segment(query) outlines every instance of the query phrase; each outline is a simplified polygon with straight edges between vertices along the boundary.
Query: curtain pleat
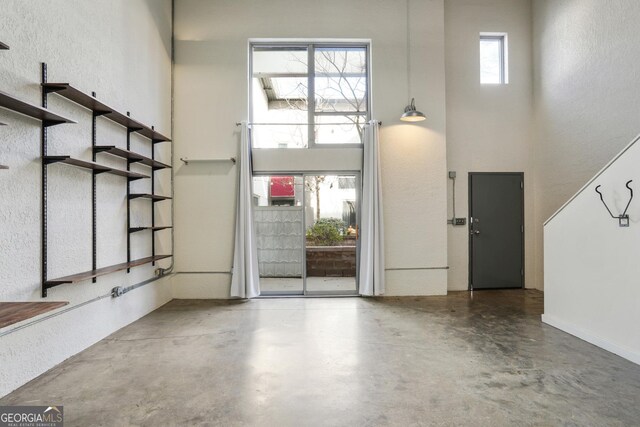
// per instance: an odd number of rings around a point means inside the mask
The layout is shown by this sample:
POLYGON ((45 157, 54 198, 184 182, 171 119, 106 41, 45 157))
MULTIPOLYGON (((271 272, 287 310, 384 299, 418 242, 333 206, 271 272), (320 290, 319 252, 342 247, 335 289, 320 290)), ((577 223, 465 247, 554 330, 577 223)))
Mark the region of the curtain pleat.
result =
POLYGON ((379 123, 372 119, 365 127, 364 139, 363 178, 363 188, 361 212, 361 246, 359 280, 360 284, 360 293, 367 296, 382 295, 385 291, 384 248, 384 238, 382 193, 379 148, 379 123))
POLYGON ((251 148, 249 129, 246 122, 242 122, 240 156, 238 165, 239 173, 236 221, 234 256, 231 286, 231 297, 242 298, 253 298, 259 296, 259 271, 257 255, 256 233, 253 220, 252 181, 251 148))

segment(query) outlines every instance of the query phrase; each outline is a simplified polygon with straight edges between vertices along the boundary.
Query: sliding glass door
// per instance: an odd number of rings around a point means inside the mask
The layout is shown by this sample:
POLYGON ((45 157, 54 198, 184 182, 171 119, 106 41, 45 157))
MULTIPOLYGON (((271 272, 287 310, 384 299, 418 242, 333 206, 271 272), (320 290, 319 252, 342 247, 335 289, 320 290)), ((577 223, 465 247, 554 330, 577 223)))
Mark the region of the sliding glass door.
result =
POLYGON ((359 174, 290 174, 262 176, 255 176, 253 180, 254 216, 256 227, 261 295, 339 295, 358 294, 357 274, 359 229, 358 224, 359 174))

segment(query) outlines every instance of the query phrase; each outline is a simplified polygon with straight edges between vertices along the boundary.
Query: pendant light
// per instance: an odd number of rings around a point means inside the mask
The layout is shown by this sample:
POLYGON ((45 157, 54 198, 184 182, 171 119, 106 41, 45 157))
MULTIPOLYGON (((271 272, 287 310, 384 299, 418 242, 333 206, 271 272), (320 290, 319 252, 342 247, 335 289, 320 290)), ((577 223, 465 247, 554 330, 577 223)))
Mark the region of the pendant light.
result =
POLYGON ((410 104, 406 106, 403 114, 400 119, 407 122, 415 122, 422 121, 426 119, 425 115, 421 112, 416 110, 415 104, 415 100, 413 97, 410 104))
MULTIPOLYGON (((410 26, 410 0, 407 0, 406 5, 406 9, 407 13, 406 17, 407 41, 407 67, 406 65, 407 72, 407 76, 408 98, 411 93, 411 49, 410 26)), ((415 98, 411 98, 411 102, 405 108, 403 113, 400 118, 401 121, 410 122, 416 122, 423 121, 427 118, 423 113, 417 110, 415 106, 415 98)))

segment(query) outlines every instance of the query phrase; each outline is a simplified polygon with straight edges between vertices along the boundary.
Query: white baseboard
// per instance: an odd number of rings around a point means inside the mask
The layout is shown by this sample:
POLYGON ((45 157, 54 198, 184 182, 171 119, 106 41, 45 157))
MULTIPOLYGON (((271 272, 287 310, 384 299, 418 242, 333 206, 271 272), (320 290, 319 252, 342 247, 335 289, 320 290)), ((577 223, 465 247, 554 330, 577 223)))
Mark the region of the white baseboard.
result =
POLYGON ((572 335, 626 359, 636 364, 640 365, 640 352, 620 346, 569 323, 547 314, 542 314, 542 322, 572 335))
MULTIPOLYGON (((386 292, 383 296, 440 296, 447 295, 447 270, 428 270, 426 271, 397 271, 387 272, 386 292)), ((171 278, 174 299, 229 299, 231 275, 222 274, 199 274, 177 273, 171 278)))

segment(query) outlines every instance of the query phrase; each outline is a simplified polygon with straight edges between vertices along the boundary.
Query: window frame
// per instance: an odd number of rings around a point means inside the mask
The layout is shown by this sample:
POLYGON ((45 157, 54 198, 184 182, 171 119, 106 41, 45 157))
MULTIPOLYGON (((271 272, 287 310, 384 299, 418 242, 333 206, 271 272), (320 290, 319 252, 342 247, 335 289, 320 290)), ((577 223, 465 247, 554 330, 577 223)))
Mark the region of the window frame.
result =
POLYGON ((508 34, 505 32, 481 32, 479 36, 479 65, 480 85, 506 85, 509 83, 508 62, 508 34), (482 59, 480 46, 483 41, 498 41, 500 46, 499 50, 500 56, 499 70, 500 74, 498 83, 482 83, 482 59))
MULTIPOLYGON (((307 49, 307 74, 308 86, 307 93, 308 101, 307 122, 308 130, 307 145, 305 149, 330 148, 346 149, 351 148, 363 148, 364 142, 352 144, 345 143, 325 144, 316 142, 316 116, 350 116, 361 115, 365 117, 365 123, 371 120, 372 114, 371 75, 371 40, 333 40, 327 41, 319 39, 317 40, 249 40, 248 77, 249 124, 253 123, 253 97, 252 82, 254 77, 253 66, 253 52, 255 47, 290 48, 299 48, 303 47, 307 49), (315 64, 315 51, 319 48, 350 48, 365 49, 366 90, 365 94, 366 104, 366 112, 358 114, 351 112, 321 112, 315 111, 315 79, 316 75, 315 64)), ((288 150, 293 148, 260 148, 263 149, 288 150)))

